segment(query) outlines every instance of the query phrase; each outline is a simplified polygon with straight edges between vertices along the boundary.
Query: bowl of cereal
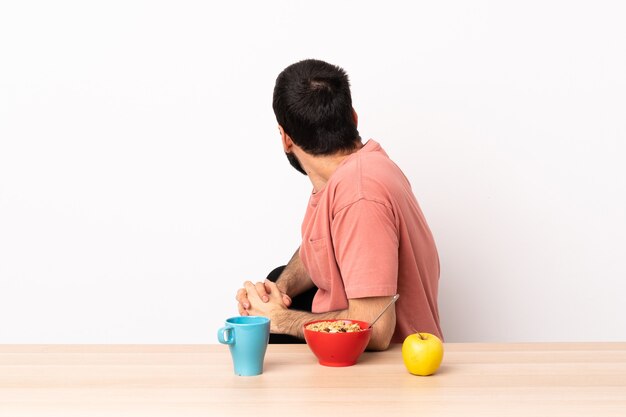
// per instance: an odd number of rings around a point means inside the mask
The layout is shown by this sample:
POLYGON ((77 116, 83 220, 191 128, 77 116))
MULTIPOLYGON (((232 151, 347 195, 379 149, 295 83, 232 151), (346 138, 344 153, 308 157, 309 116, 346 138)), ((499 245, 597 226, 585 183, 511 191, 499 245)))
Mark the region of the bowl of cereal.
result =
POLYGON ((363 321, 344 319, 338 319, 334 320, 317 320, 304 324, 304 337, 309 347, 318 359, 320 365, 337 367, 354 365, 357 361, 359 357, 364 351, 371 337, 371 330, 368 323, 363 321))

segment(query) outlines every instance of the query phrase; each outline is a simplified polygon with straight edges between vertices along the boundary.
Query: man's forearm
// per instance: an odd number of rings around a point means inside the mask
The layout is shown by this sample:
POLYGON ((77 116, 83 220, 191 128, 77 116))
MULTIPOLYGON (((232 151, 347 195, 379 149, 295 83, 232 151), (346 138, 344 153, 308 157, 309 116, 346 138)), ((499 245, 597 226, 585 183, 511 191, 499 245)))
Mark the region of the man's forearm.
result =
POLYGON ((303 326, 308 322, 316 320, 329 320, 347 317, 348 310, 341 310, 324 313, 312 313, 295 310, 284 310, 274 318, 276 331, 277 333, 286 334, 301 338, 304 338, 303 326))
POLYGON ((376 326, 373 327, 371 337, 367 348, 370 350, 384 350, 388 348, 395 330, 396 322, 396 318, 395 307, 388 308, 391 297, 384 296, 380 297, 372 297, 360 299, 350 299, 348 309, 334 311, 323 313, 312 313, 294 310, 284 309, 278 311, 271 317, 272 323, 272 328, 274 333, 281 333, 303 338, 303 326, 308 322, 316 320, 326 320, 342 318, 345 319, 359 320, 371 323, 378 315, 382 311, 386 308, 385 312, 379 319, 376 326))
POLYGON ((315 287, 299 256, 299 248, 298 248, 285 268, 276 282, 279 289, 291 297, 301 294, 309 289, 315 287))

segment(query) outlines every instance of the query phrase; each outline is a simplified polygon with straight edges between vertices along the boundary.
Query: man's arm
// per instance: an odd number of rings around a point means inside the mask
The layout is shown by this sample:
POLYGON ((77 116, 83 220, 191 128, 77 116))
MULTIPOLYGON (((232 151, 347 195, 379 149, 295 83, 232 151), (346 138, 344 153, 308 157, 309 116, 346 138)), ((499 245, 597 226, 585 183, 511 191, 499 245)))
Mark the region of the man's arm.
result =
MULTIPOLYGON (((269 283, 270 288, 269 301, 265 302, 260 298, 253 283, 249 282, 244 283, 251 305, 249 310, 250 314, 268 317, 271 321, 271 332, 276 333, 287 334, 298 337, 303 338, 303 325, 309 321, 318 320, 344 318, 372 322, 392 298, 387 296, 350 299, 348 309, 322 313, 310 313, 301 311, 291 310, 283 303, 276 284, 269 283)), ((385 350, 389 346, 395 327, 395 309, 392 305, 383 315, 372 329, 372 335, 368 346, 369 350, 385 350)))
MULTIPOLYGON (((283 303, 288 307, 291 303, 291 298, 300 294, 314 287, 314 285, 300 258, 298 248, 286 266, 276 282, 278 290, 283 294, 283 303)), ((250 302, 245 288, 241 288, 236 295, 236 299, 238 302, 238 310, 241 315, 249 315, 250 302)), ((271 287, 268 285, 269 281, 264 282, 258 282, 255 286, 259 298, 264 302, 268 302, 270 298, 271 287)))
POLYGON ((299 252, 299 248, 298 248, 279 277, 276 282, 278 289, 292 298, 314 287, 314 283, 313 283, 300 258, 299 252))

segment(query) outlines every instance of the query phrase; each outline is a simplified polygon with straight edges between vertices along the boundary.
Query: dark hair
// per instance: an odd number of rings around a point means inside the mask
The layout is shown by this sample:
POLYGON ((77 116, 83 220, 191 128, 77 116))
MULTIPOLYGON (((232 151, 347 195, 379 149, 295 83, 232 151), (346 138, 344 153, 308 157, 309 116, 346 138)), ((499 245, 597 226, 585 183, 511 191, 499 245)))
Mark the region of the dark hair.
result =
POLYGON ((355 149, 356 145, 360 138, 353 116, 353 110, 348 76, 343 69, 319 60, 309 59, 292 64, 281 72, 277 78, 273 95, 273 108, 278 122, 295 143, 307 153, 315 155, 326 155, 355 149))

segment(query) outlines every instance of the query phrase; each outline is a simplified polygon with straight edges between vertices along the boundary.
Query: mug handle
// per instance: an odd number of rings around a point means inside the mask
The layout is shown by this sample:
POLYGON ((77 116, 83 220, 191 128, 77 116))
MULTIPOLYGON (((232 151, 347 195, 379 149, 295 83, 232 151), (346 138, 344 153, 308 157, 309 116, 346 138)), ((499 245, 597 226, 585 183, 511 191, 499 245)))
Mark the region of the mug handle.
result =
POLYGON ((220 328, 217 333, 218 339, 220 343, 225 344, 233 344, 234 342, 234 330, 232 326, 227 326, 220 328), (228 335, 227 338, 224 338, 224 334, 227 332, 228 335))

